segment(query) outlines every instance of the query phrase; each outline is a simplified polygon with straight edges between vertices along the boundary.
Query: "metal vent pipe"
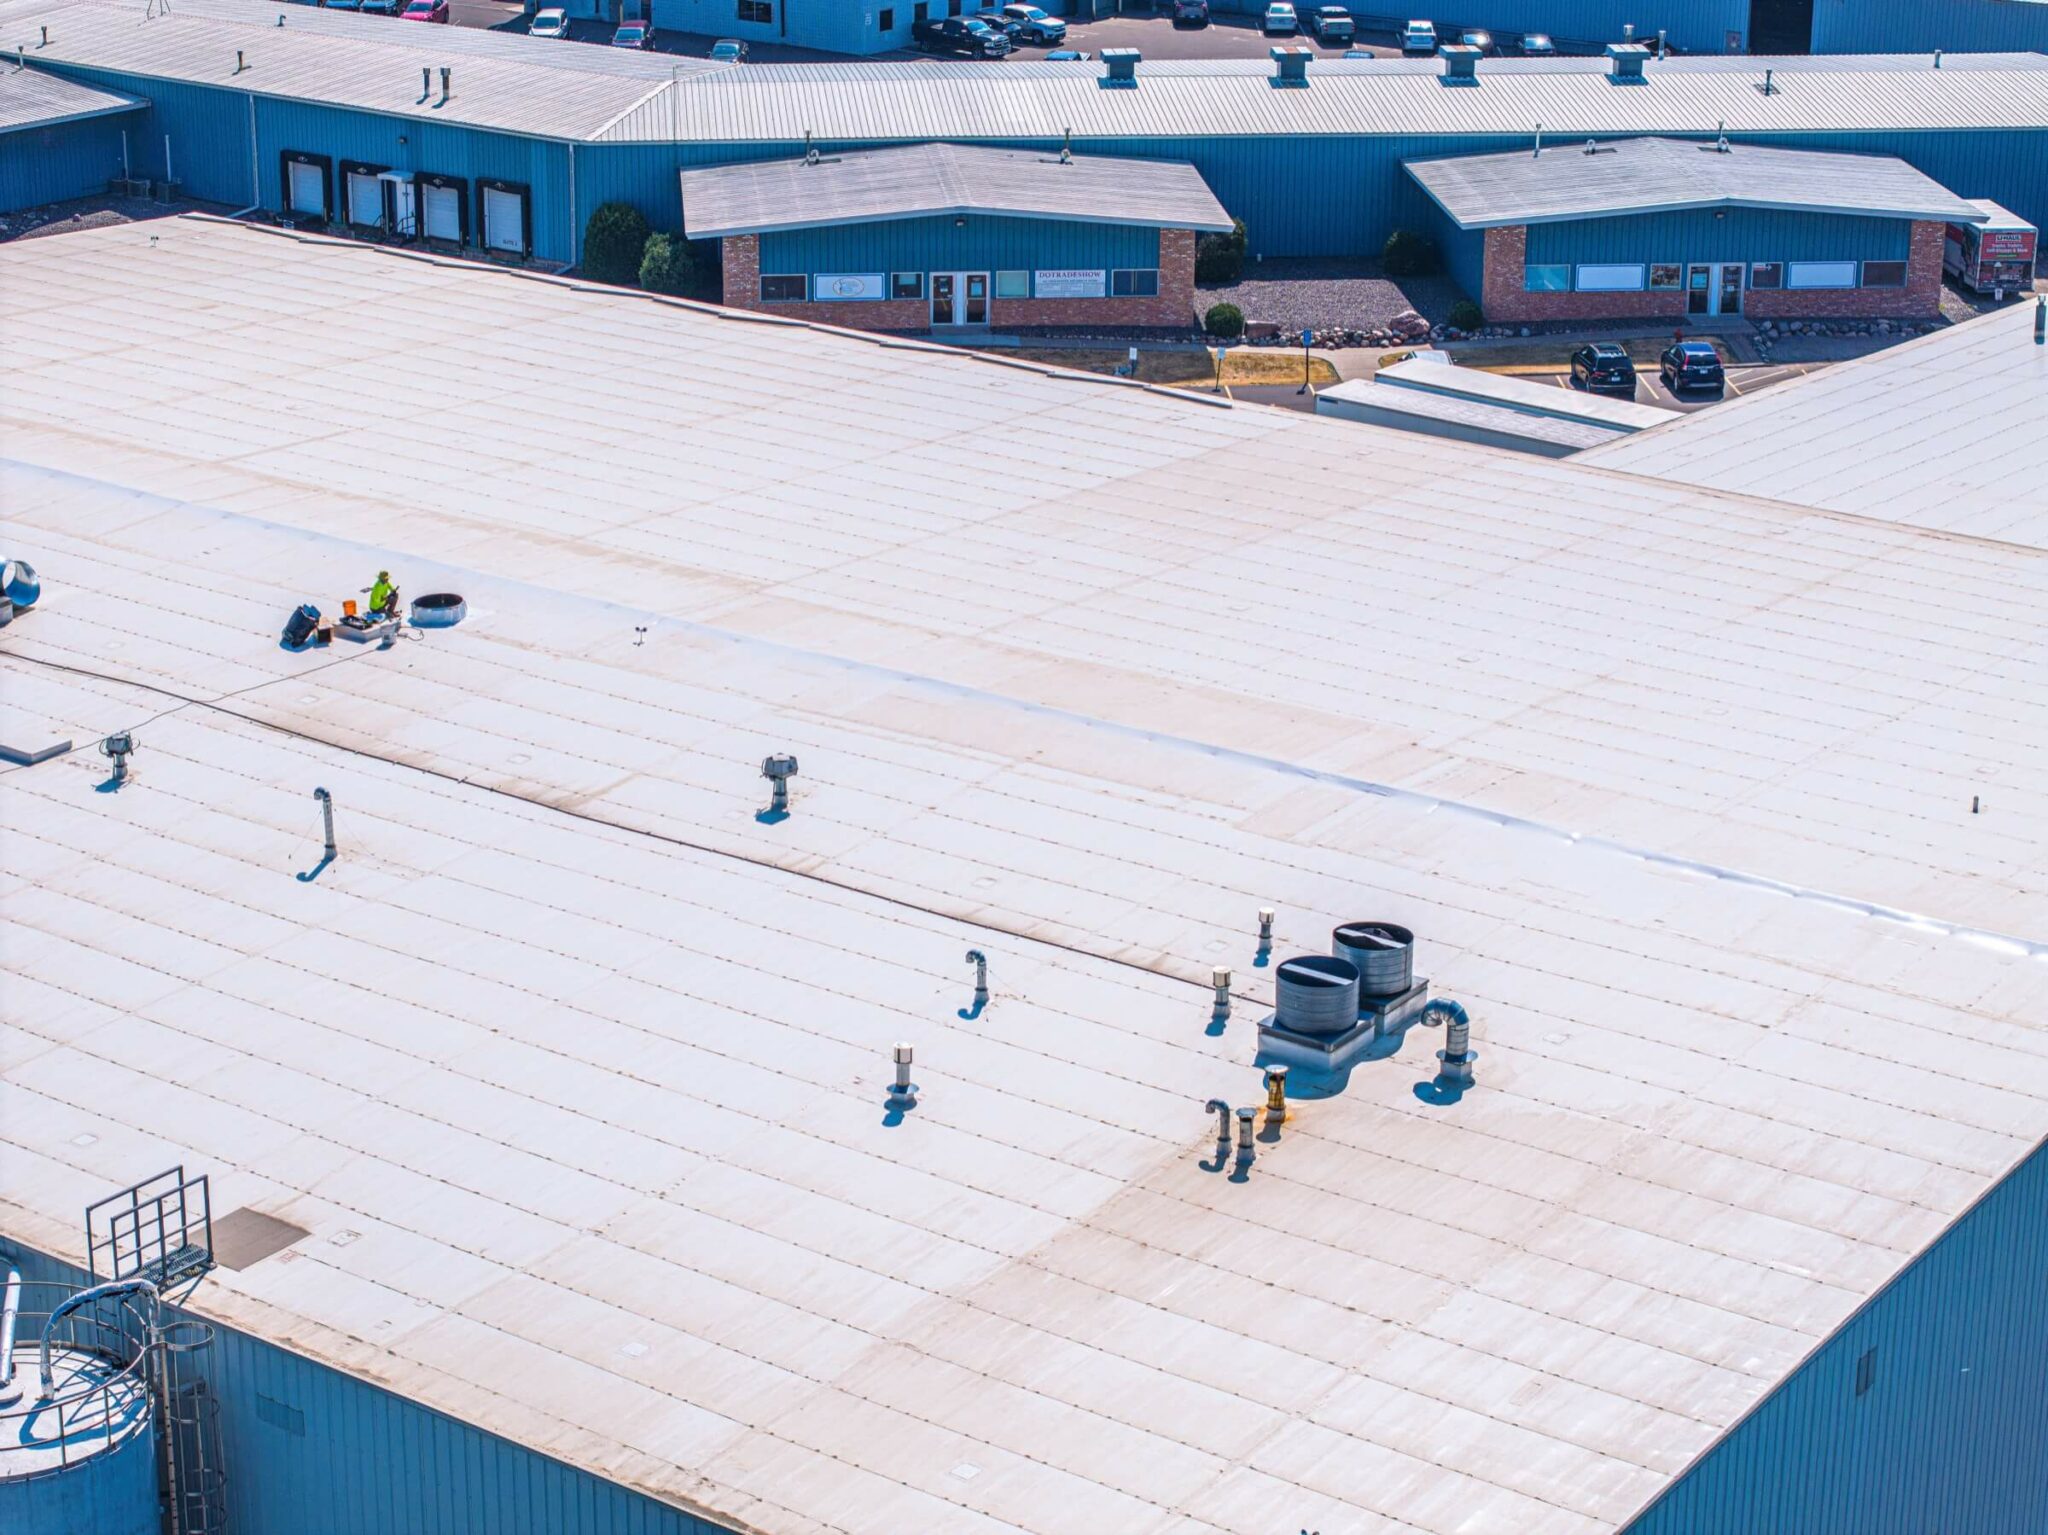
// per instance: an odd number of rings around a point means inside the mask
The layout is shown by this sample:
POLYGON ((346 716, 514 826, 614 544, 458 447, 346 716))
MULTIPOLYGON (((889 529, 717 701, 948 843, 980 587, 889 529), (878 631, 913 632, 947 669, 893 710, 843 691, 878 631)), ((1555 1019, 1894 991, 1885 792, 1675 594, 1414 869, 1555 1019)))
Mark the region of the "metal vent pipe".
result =
POLYGON ((1469 1018, 1462 1005, 1449 999, 1437 999, 1428 1003, 1417 1017, 1425 1025, 1440 1017, 1446 1022, 1446 1047, 1437 1053, 1440 1062, 1439 1079, 1463 1087, 1470 1087, 1474 1081, 1473 1062, 1478 1054, 1469 1048, 1469 1018))

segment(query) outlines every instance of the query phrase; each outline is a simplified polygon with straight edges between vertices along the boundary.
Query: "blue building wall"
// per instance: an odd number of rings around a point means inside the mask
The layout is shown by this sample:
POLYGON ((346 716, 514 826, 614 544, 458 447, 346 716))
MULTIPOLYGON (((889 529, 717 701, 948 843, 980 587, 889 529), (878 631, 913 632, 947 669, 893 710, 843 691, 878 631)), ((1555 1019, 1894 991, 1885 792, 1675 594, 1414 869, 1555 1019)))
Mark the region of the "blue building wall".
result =
POLYGON ((1944 1236, 1814 1353, 1796 1373, 1627 1528, 1627 1535, 2037 1535, 2048 1528, 2048 1145, 2037 1149, 1944 1236))
MULTIPOLYGON (((731 1535, 730 1531, 230 1328, 218 1327, 216 1341, 204 1356, 206 1379, 219 1403, 230 1530, 255 1535, 731 1535)), ((80 1271, 32 1250, 0 1242, 0 1267, 18 1266, 25 1280, 83 1284, 80 1271)), ((10 1527, 5 1535, 83 1535, 79 1529, 10 1527)), ((186 1315, 169 1307, 166 1322, 186 1315)))
POLYGON ((1816 53, 1972 51, 2015 52, 2048 52, 2048 4, 2040 0, 1814 0, 1813 49, 1816 53))
POLYGON ((1911 223, 1906 220, 1735 209, 1720 217, 1708 210, 1534 224, 1528 227, 1528 262, 1533 265, 1565 263, 1850 260, 1906 260, 1910 253, 1911 223))
POLYGON ((0 212, 9 212, 103 192, 111 179, 122 175, 122 128, 143 123, 143 113, 137 111, 0 134, 0 212))
MULTIPOLYGON (((686 166, 800 156, 802 139, 738 144, 603 143, 578 145, 293 102, 254 99, 235 91, 154 81, 138 75, 65 66, 59 72, 150 98, 136 142, 136 175, 161 176, 165 134, 188 195, 233 205, 279 206, 279 152, 288 149, 464 178, 492 177, 533 187, 535 256, 544 261, 571 262, 591 211, 609 199, 633 202, 658 229, 679 230, 683 221, 677 173, 686 166)), ((1428 228, 1433 206, 1402 168, 1403 160, 1527 149, 1530 135, 1516 134, 1154 137, 1077 140, 1077 152, 1192 162, 1228 210, 1246 221, 1252 257, 1376 255, 1393 228, 1428 228)), ((2048 225, 2048 124, 2036 129, 1730 135, 1738 142, 1898 155, 1961 195, 1990 197, 2038 225, 2048 225)), ((1005 147, 1057 150, 1056 136, 985 141, 1005 147)), ((880 140, 822 145, 839 151, 883 146, 880 140)))
POLYGON ((769 273, 985 271, 1055 268, 1157 268, 1159 243, 1157 229, 1017 218, 972 216, 958 226, 952 217, 921 218, 762 235, 759 271, 769 273))

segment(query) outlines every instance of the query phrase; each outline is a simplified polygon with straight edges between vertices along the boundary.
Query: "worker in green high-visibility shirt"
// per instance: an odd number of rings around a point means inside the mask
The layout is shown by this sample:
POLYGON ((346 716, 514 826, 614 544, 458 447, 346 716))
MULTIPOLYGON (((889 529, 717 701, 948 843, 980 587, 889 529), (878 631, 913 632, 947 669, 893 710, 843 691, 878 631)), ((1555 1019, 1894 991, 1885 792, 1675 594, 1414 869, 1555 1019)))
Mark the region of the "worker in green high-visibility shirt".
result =
POLYGON ((369 590, 368 616, 374 618, 394 616, 399 591, 390 583, 389 571, 380 571, 374 584, 369 590))

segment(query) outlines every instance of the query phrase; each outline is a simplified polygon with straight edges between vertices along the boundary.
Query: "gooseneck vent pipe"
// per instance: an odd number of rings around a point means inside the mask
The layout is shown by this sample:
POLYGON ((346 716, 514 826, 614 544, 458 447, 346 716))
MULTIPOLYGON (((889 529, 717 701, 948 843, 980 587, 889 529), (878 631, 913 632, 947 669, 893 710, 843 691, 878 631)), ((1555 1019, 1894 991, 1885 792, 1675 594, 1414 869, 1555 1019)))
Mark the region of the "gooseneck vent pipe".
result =
POLYGON ((1231 1141, 1232 1131, 1232 1108, 1226 1101, 1219 1099, 1211 1099, 1205 1105, 1205 1112, 1213 1113, 1218 1116, 1218 1141, 1221 1148, 1227 1149, 1231 1141))
POLYGON ((41 1396, 46 1400, 54 1395, 54 1381, 51 1363, 51 1342, 54 1329, 64 1317, 81 1308, 99 1301, 132 1294, 146 1294, 153 1304, 158 1299, 156 1287, 145 1279, 134 1278, 106 1283, 77 1292, 58 1304, 49 1314, 41 1333, 39 1369, 41 1396))
POLYGON ((1437 1053, 1441 1066, 1439 1074, 1441 1079, 1463 1086, 1471 1086, 1474 1080, 1472 1064, 1477 1054, 1469 1049, 1469 1017, 1463 1006, 1454 1000, 1436 999, 1427 1003, 1418 1016, 1418 1021, 1426 1025, 1438 1018, 1444 1019, 1446 1024, 1446 1047, 1437 1053))

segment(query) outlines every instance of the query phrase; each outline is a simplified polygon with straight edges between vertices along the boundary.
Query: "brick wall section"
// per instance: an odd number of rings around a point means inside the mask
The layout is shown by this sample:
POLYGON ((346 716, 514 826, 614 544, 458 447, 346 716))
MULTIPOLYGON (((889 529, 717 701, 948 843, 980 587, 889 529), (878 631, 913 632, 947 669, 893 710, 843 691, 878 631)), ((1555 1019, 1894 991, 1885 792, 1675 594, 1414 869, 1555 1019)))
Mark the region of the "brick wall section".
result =
POLYGON ((1930 318, 1938 316, 1942 283, 1943 223, 1917 220, 1912 226, 1905 287, 1892 289, 1868 288, 1833 290, 1752 290, 1746 297, 1746 313, 1753 318, 1930 318))
MULTIPOLYGON (((997 329, 1024 327, 1093 327, 1116 331, 1148 329, 1186 330, 1193 317, 1195 235, 1191 230, 1160 230, 1159 294, 1148 298, 1060 299, 990 299, 990 325, 997 329)), ((721 241, 723 301, 726 305, 835 326, 881 331, 921 331, 930 328, 929 299, 850 302, 761 303, 759 296, 759 244, 757 235, 729 236, 721 241)))
POLYGON ((1488 322, 1509 323, 1639 317, 1678 318, 1685 314, 1685 293, 1681 290, 1610 293, 1533 293, 1525 291, 1527 226, 1500 226, 1485 230, 1483 249, 1483 291, 1479 301, 1488 322))
MULTIPOLYGON (((1481 306, 1488 321, 1498 323, 1655 317, 1681 320, 1687 312, 1683 290, 1612 293, 1531 293, 1524 290, 1527 240, 1526 226, 1505 226, 1485 230, 1481 306)), ((1750 290, 1744 293, 1744 313, 1752 318, 1912 318, 1938 315, 1944 226, 1939 222, 1917 221, 1912 226, 1906 286, 1890 289, 1798 290, 1750 290)))

